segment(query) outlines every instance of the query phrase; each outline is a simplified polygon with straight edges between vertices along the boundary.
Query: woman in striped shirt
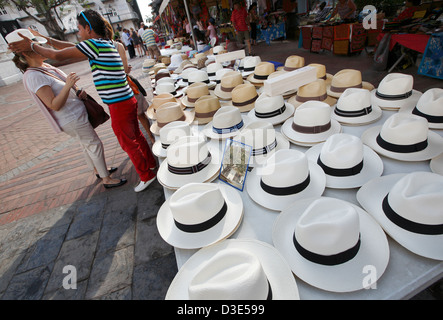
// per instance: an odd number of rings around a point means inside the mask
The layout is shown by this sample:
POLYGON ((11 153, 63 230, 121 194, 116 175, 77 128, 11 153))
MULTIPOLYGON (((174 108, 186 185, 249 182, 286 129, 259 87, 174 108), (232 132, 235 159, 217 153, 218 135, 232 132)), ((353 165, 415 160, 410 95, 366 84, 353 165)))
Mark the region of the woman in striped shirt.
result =
POLYGON ((97 12, 93 10, 87 10, 82 12, 77 16, 79 35, 82 41, 76 45, 68 42, 60 41, 50 38, 48 43, 57 49, 47 48, 37 45, 27 38, 22 41, 10 44, 10 48, 15 52, 32 51, 53 60, 82 59, 86 57, 89 61, 95 86, 99 95, 103 102, 109 106, 113 130, 122 148, 129 156, 140 178, 140 182, 134 189, 137 193, 147 188, 156 178, 155 170, 157 165, 151 150, 145 138, 139 128, 137 116, 137 102, 127 81, 122 60, 112 40, 106 38, 106 26, 104 18, 97 12))

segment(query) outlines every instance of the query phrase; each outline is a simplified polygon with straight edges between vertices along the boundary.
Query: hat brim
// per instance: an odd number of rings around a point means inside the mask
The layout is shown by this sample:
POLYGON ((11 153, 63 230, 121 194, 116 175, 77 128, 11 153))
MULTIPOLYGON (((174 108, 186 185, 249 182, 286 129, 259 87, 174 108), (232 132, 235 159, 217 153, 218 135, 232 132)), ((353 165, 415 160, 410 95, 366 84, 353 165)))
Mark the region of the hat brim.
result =
POLYGON ((392 159, 403 161, 422 161, 429 160, 434 157, 438 156, 442 152, 443 148, 443 138, 438 134, 432 131, 428 131, 428 144, 426 148, 420 151, 408 153, 399 153, 390 151, 383 148, 377 143, 376 139, 381 130, 382 126, 374 126, 364 131, 361 137, 363 143, 367 145, 379 154, 392 159))
MULTIPOLYGON (((364 144, 363 149, 363 167, 361 171, 355 175, 345 176, 334 176, 326 174, 326 187, 338 189, 348 189, 360 187, 371 179, 381 176, 384 168, 382 160, 377 153, 364 144)), ((323 147, 325 143, 320 143, 308 149, 305 153, 308 159, 316 163, 323 147)))
POLYGON ((322 195, 325 189, 326 183, 326 177, 321 167, 314 162, 308 160, 310 179, 309 185, 305 189, 298 193, 291 195, 287 195, 283 196, 270 194, 262 189, 260 182, 262 175, 260 174, 261 168, 255 168, 247 175, 246 184, 246 190, 253 201, 262 206, 270 210, 279 211, 283 210, 295 201, 312 197, 318 197, 322 195))
MULTIPOLYGON (((331 83, 328 83, 327 86, 327 94, 330 96, 338 99, 343 93, 345 91, 341 92, 337 92, 331 91, 331 83)), ((374 90, 375 86, 370 83, 365 81, 362 81, 362 88, 370 91, 374 90)), ((332 80, 331 81, 332 83, 332 80)))
POLYGON ((333 266, 328 266, 312 262, 302 257, 293 244, 293 237, 297 222, 310 204, 319 198, 310 198, 297 201, 282 211, 277 218, 274 225, 272 234, 273 244, 286 259, 295 275, 312 286, 328 291, 335 292, 350 292, 359 290, 364 288, 364 283, 363 279, 365 275, 362 271, 365 266, 372 265, 377 271, 376 276, 377 280, 382 276, 388 264, 389 258, 389 248, 386 236, 382 229, 372 217, 362 209, 354 204, 347 203, 355 208, 359 216, 360 226, 360 235, 361 243, 358 251, 354 258, 344 263, 333 266))
MULTIPOLYGON (((327 96, 327 98, 320 102, 326 103, 330 106, 332 106, 336 104, 337 103, 337 99, 330 96, 327 96)), ((303 104, 305 102, 300 102, 296 100, 296 96, 293 96, 287 101, 294 105, 295 109, 296 108, 303 104)))
POLYGON ((227 212, 220 222, 214 226, 204 231, 198 232, 186 232, 177 228, 169 205, 170 199, 167 199, 160 208, 157 215, 157 225, 160 236, 169 244, 177 248, 186 249, 196 249, 208 246, 229 237, 238 227, 243 217, 243 202, 236 190, 227 186, 220 184, 220 190, 223 196, 227 206, 227 212))
MULTIPOLYGON (((185 116, 185 120, 182 120, 190 124, 192 123, 195 117, 195 111, 193 110, 185 110, 183 112, 185 116)), ((153 134, 158 135, 161 128, 158 125, 156 120, 152 125, 151 124, 150 130, 153 134)))
POLYGON ((192 174, 184 175, 179 175, 171 173, 168 169, 168 165, 167 161, 163 161, 158 170, 157 174, 157 178, 160 184, 166 188, 172 190, 176 190, 186 184, 193 182, 201 183, 214 181, 218 176, 220 168, 221 162, 219 152, 217 151, 212 152, 211 149, 211 154, 212 158, 210 163, 206 167, 200 171, 192 174))
POLYGON ((443 175, 443 154, 440 155, 431 159, 430 163, 430 167, 431 171, 438 174, 443 175))
POLYGON ((275 126, 282 123, 292 116, 295 110, 294 106, 290 103, 289 102, 285 102, 286 109, 285 110, 282 114, 269 118, 260 118, 256 116, 255 112, 255 108, 249 111, 248 116, 252 120, 257 121, 264 120, 271 123, 274 127, 275 126))
MULTIPOLYGON (((398 110, 399 113, 407 113, 412 114, 412 112, 416 106, 416 104, 408 104, 408 105, 403 107, 398 110)), ((428 119, 428 124, 430 129, 443 129, 443 123, 439 123, 431 122, 428 119)))
POLYGON ((382 109, 387 110, 391 110, 396 111, 401 109, 405 107, 411 107, 411 106, 415 107, 422 94, 422 93, 416 90, 413 90, 412 95, 409 97, 405 99, 397 100, 387 100, 381 99, 376 96, 376 89, 372 89, 374 90, 371 90, 371 104, 374 106, 378 106, 382 109))
POLYGON ((237 131, 225 134, 221 134, 215 133, 212 129, 213 125, 213 121, 211 121, 205 125, 202 131, 206 137, 207 137, 214 140, 224 140, 230 138, 231 138, 237 135, 245 128, 249 121, 248 117, 244 116, 242 116, 243 121, 244 123, 243 127, 238 130, 237 131))
POLYGON ((215 95, 219 98, 223 100, 231 100, 232 98, 232 91, 230 92, 225 92, 221 90, 221 84, 216 84, 214 91, 215 95))
MULTIPOLYGON (((252 73, 245 79, 255 85, 259 85, 260 86, 264 84, 264 81, 268 80, 266 79, 255 79, 254 77, 254 73, 252 73)), ((268 76, 269 78, 269 75, 268 76)))
POLYGON ((166 158, 167 154, 167 149, 164 149, 160 140, 157 140, 152 146, 152 152, 153 152, 155 156, 162 158, 166 158))
POLYGON ((292 127, 293 118, 289 118, 282 124, 281 131, 287 139, 288 139, 293 143, 297 145, 306 146, 312 146, 319 143, 326 141, 327 138, 334 134, 341 132, 341 124, 336 120, 331 118, 331 125, 330 129, 324 132, 315 134, 307 134, 296 132, 292 127))
POLYGON ((191 281, 205 266, 210 259, 223 250, 232 249, 239 249, 244 250, 253 254, 258 258, 271 287, 273 300, 300 300, 298 288, 294 277, 291 270, 281 254, 272 246, 264 242, 252 239, 227 239, 216 244, 201 249, 188 259, 179 270, 172 281, 166 294, 165 300, 189 300, 189 296, 188 289, 191 281))
POLYGON ((333 105, 334 110, 331 113, 331 117, 339 122, 343 125, 354 126, 358 126, 365 125, 373 123, 377 121, 382 117, 383 113, 381 108, 377 106, 372 106, 372 110, 370 113, 363 116, 351 117, 344 117, 337 114, 335 112, 337 105, 333 105))
MULTIPOLYGON (((188 100, 188 96, 186 95, 180 99, 181 103, 185 106, 190 108, 194 108, 195 104, 195 102, 191 102, 188 100)), ((210 97, 211 96, 215 96, 214 92, 211 89, 209 92, 210 97)))
POLYGON ((420 234, 408 231, 398 226, 386 217, 382 207, 383 200, 397 182, 408 174, 400 173, 380 177, 373 179, 361 187, 357 193, 357 199, 361 206, 378 222, 388 235, 401 245, 410 251, 418 255, 437 260, 443 260, 443 235, 428 235, 420 234))

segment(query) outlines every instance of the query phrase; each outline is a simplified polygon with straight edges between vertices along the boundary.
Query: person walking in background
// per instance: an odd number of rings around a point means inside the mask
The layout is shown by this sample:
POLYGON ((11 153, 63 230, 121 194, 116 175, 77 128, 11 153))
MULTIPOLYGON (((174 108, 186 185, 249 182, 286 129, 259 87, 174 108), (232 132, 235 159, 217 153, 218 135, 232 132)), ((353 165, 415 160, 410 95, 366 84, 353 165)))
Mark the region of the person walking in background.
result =
POLYGON ((124 28, 122 33, 122 37, 121 38, 123 43, 127 49, 129 54, 130 58, 131 59, 135 57, 135 53, 134 46, 133 46, 129 31, 128 29, 124 28))
POLYGON ((144 31, 144 26, 145 26, 143 22, 140 23, 140 28, 138 29, 137 34, 139 38, 141 47, 143 51, 143 55, 146 55, 147 49, 143 41, 142 36, 142 35, 144 31))
POLYGON ((219 39, 218 39, 216 27, 214 18, 211 17, 209 20, 209 23, 207 28, 206 37, 208 37, 211 44, 214 43, 213 46, 217 45, 219 43, 219 39), (214 39, 216 40, 211 40, 214 39))
MULTIPOLYGON (((135 28, 130 28, 131 39, 133 44, 134 48, 138 55, 138 57, 142 57, 143 55, 142 42, 139 38, 137 32, 133 29, 135 28)), ((112 39, 112 36, 111 38, 108 39, 112 39)))
POLYGON ((251 45, 256 45, 257 33, 257 25, 259 21, 259 19, 257 11, 257 2, 253 2, 249 8, 248 13, 248 18, 250 26, 251 45))
POLYGON ((157 46, 155 37, 155 33, 152 29, 145 26, 145 29, 142 35, 142 39, 146 46, 148 51, 148 54, 157 61, 161 55, 160 51, 157 46))
POLYGON ((137 192, 144 190, 155 180, 156 176, 155 172, 157 165, 148 143, 139 128, 137 117, 137 103, 133 92, 128 84, 122 60, 112 40, 107 39, 105 19, 97 12, 93 10, 87 10, 81 12, 77 17, 79 35, 82 41, 77 44, 66 45, 63 49, 57 50, 36 45, 29 39, 24 37, 22 41, 12 43, 8 47, 15 52, 21 52, 32 51, 49 59, 61 61, 68 59, 78 59, 85 58, 89 60, 95 86, 103 102, 108 105, 112 122, 112 128, 122 148, 129 156, 140 178, 140 183, 133 189, 137 192))
POLYGON ((248 48, 248 55, 252 55, 249 30, 250 28, 248 21, 247 23, 248 18, 248 14, 245 7, 241 6, 240 2, 234 2, 234 9, 231 15, 231 21, 236 31, 237 39, 239 43, 245 42, 248 48))
MULTIPOLYGON (((115 179, 110 176, 118 168, 108 168, 105 161, 103 144, 88 119, 88 115, 84 104, 80 98, 86 98, 86 92, 82 90, 78 97, 73 89, 80 78, 74 73, 67 75, 61 70, 51 65, 44 62, 46 58, 32 51, 22 51, 24 52, 14 54, 13 61, 17 67, 24 73, 23 78, 23 82, 24 86, 47 120, 52 128, 57 133, 63 132, 74 138, 79 142, 85 157, 86 162, 89 168, 94 171, 97 177, 102 179, 103 186, 106 188, 111 188, 120 186, 126 183, 127 179, 115 179)), ((36 36, 35 32, 32 37, 36 36)), ((38 32, 37 36, 41 36, 38 32)))

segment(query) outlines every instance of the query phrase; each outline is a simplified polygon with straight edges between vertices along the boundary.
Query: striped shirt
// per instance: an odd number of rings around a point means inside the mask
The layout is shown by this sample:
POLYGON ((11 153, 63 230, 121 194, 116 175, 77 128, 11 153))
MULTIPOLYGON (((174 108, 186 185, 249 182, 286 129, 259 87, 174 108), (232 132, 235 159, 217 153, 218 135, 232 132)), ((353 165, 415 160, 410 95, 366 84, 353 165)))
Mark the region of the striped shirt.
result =
POLYGON ((147 47, 154 45, 156 45, 156 43, 154 35, 154 31, 151 29, 146 29, 143 34, 142 37, 143 40, 147 47))
POLYGON ((88 57, 92 73, 94 83, 98 93, 104 104, 112 104, 127 100, 134 96, 133 92, 127 81, 126 75, 122 61, 118 51, 111 40, 95 39, 88 39, 77 44, 76 47, 84 54, 88 57))

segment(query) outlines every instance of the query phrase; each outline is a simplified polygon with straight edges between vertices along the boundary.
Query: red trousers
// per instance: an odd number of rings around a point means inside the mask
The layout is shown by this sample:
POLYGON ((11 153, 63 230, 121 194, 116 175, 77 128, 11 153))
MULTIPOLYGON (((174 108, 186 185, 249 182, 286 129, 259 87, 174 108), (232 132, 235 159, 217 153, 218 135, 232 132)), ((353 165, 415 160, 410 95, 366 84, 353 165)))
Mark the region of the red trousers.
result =
POLYGON ((108 105, 109 107, 112 124, 112 128, 123 150, 127 153, 133 164, 140 178, 140 180, 146 182, 155 176, 154 171, 149 169, 156 167, 156 161, 146 139, 140 130, 137 115, 137 100, 133 97, 131 99, 108 105))

